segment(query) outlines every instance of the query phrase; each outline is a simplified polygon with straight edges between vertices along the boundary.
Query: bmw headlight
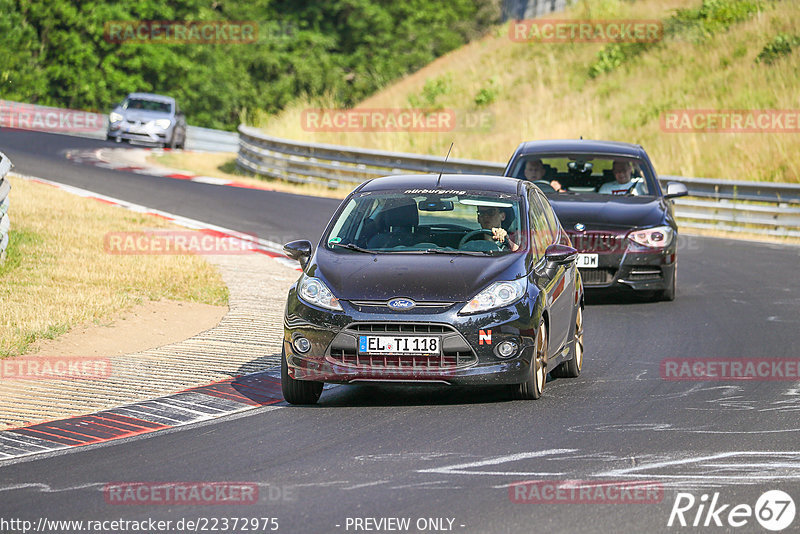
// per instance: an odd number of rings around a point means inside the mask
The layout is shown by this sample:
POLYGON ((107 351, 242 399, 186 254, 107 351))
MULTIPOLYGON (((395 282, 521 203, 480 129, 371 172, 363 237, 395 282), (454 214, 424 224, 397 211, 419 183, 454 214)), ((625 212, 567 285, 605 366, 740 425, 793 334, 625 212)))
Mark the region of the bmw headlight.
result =
POLYGON ((337 299, 322 281, 314 277, 304 277, 298 286, 297 293, 300 298, 310 304, 331 310, 342 311, 342 308, 337 299))
POLYGON ((171 121, 168 119, 159 119, 155 121, 155 124, 158 128, 163 129, 167 129, 171 125, 171 121))
POLYGON ((664 248, 670 244, 673 238, 674 232, 670 226, 659 226, 651 228, 639 230, 635 230, 629 233, 627 237, 633 242, 643 246, 654 248, 664 248))
POLYGON ((115 112, 111 112, 109 115, 109 122, 114 123, 119 122, 123 120, 123 116, 120 114, 115 112))
POLYGON ((468 314, 487 311, 509 305, 517 301, 525 294, 527 281, 526 277, 518 280, 497 282, 493 283, 477 295, 461 309, 460 314, 468 314))

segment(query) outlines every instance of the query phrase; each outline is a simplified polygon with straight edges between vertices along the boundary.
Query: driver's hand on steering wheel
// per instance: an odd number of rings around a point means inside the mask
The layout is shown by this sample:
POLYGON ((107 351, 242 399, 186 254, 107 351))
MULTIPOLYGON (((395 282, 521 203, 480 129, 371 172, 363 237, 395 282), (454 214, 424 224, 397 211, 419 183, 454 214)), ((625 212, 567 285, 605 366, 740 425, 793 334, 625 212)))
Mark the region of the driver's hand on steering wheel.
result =
POLYGON ((498 241, 498 244, 506 244, 510 250, 515 251, 520 247, 508 238, 508 232, 504 229, 500 227, 491 227, 492 235, 494 240, 498 241))
POLYGON ((496 228, 491 228, 492 234, 493 239, 502 243, 506 240, 508 234, 506 230, 500 227, 494 227, 496 228))

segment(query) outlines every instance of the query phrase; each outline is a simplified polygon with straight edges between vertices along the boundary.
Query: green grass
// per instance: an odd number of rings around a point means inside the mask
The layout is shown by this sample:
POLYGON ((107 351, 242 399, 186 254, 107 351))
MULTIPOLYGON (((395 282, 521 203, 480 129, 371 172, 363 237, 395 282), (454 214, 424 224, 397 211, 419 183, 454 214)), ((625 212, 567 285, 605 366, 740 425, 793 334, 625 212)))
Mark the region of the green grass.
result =
POLYGON ((309 132, 302 128, 301 116, 304 108, 333 106, 330 99, 301 102, 277 116, 262 114, 255 124, 276 137, 394 151, 442 155, 454 141, 452 157, 505 162, 516 146, 525 140, 575 138, 615 140, 643 144, 661 174, 745 180, 800 182, 800 133, 731 133, 687 131, 673 134, 662 129, 661 120, 669 110, 759 110, 800 108, 800 68, 795 37, 800 26, 800 3, 783 0, 586 0, 556 18, 593 19, 658 19, 664 24, 665 40, 655 43, 521 43, 511 41, 507 24, 482 39, 464 46, 358 104, 362 108, 407 108, 414 104, 452 109, 457 113, 490 112, 495 120, 490 131, 408 132, 309 132))

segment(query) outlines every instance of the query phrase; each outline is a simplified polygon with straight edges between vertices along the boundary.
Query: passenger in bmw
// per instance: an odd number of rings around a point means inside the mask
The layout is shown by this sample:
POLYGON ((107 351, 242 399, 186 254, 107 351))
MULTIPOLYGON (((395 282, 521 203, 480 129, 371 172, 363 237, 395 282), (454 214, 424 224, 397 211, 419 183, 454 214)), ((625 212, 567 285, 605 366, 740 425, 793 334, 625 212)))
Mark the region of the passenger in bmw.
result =
POLYGON ((599 188, 598 193, 614 195, 629 194, 637 195, 643 194, 642 187, 644 183, 638 180, 632 181, 631 179, 633 172, 633 165, 631 161, 627 160, 615 160, 612 166, 612 170, 615 180, 605 183, 599 188))

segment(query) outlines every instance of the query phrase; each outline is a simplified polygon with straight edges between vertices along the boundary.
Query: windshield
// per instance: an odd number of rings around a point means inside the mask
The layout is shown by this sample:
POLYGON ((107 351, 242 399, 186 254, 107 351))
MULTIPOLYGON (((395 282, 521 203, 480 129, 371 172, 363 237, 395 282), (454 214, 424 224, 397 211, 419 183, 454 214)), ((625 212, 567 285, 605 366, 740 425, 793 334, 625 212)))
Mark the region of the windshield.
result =
POLYGON ((352 250, 386 253, 461 253, 498 255, 523 249, 526 245, 524 232, 520 232, 520 199, 515 195, 477 191, 450 191, 421 193, 392 191, 388 192, 364 192, 351 198, 334 223, 324 241, 328 248, 348 248, 352 250))
POLYGON ((532 155, 519 158, 512 167, 511 176, 531 181, 541 188, 544 193, 551 194, 559 193, 643 196, 654 195, 653 178, 646 171, 647 167, 640 159, 605 155, 575 154, 550 156, 532 155))
POLYGON ((171 104, 167 102, 139 99, 127 99, 123 104, 123 109, 130 109, 161 112, 168 113, 171 111, 171 104))

